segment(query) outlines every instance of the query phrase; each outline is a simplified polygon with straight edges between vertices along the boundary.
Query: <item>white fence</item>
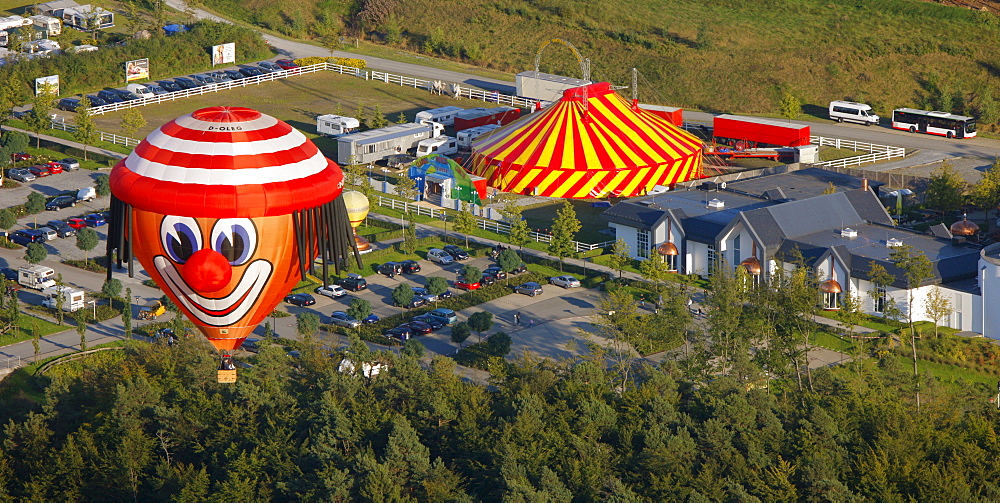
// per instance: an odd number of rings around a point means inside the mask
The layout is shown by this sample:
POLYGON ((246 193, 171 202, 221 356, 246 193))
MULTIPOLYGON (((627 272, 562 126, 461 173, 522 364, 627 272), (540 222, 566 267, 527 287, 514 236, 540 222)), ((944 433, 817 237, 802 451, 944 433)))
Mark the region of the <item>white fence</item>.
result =
MULTIPOLYGON (((109 104, 90 108, 90 112, 96 116, 104 113, 169 101, 251 85, 255 85, 289 77, 322 71, 332 71, 340 74, 416 88, 433 89, 434 81, 374 71, 367 71, 362 69, 323 62, 316 64, 229 81, 222 82, 141 99, 109 104)), ((535 106, 535 101, 507 95, 456 85, 456 96, 531 109, 535 106)))
MULTIPOLYGON (((98 130, 99 140, 115 144, 123 145, 127 147, 134 147, 138 145, 140 141, 136 139, 105 132, 98 130)), ((74 132, 77 130, 77 126, 73 124, 69 124, 65 122, 64 118, 60 117, 60 120, 52 120, 50 127, 53 129, 70 132, 74 132)))
POLYGON ((19 356, 12 356, 0 358, 0 371, 11 371, 15 369, 28 364, 28 360, 23 359, 19 356))
POLYGON ((830 161, 816 163, 812 165, 841 168, 866 164, 906 156, 905 148, 885 145, 874 144, 836 138, 829 138, 811 135, 810 140, 812 144, 850 150, 870 152, 869 154, 851 157, 830 161))
MULTIPOLYGON (((404 212, 413 212, 417 214, 434 218, 447 222, 447 213, 442 210, 397 200, 379 195, 377 205, 404 212)), ((510 234, 510 224, 477 217, 475 219, 478 228, 500 234, 510 234)), ((593 244, 573 241, 574 247, 577 252, 590 251, 607 247, 613 245, 615 241, 609 241, 593 244)), ((551 234, 534 231, 530 231, 530 237, 534 242, 550 243, 552 238, 551 234)))

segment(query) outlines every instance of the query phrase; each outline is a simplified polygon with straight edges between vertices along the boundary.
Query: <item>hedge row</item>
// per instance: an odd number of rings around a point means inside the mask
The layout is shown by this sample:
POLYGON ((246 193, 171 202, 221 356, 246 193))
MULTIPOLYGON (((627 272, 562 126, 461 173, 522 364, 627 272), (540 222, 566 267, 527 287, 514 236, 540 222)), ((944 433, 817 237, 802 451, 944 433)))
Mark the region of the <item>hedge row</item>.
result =
POLYGON ((305 57, 293 60, 295 64, 301 66, 308 66, 326 62, 343 66, 361 69, 367 68, 367 64, 365 60, 357 58, 322 57, 305 57))

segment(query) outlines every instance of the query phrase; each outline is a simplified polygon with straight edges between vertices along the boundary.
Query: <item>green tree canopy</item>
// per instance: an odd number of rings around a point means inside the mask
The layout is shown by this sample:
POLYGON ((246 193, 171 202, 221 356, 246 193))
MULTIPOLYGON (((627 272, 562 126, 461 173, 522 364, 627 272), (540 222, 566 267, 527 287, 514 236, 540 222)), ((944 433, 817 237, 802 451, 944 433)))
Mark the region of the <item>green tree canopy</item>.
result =
POLYGON ((76 245, 78 249, 85 252, 85 261, 89 261, 89 252, 95 248, 99 243, 99 237, 96 231, 90 227, 78 229, 76 236, 76 245))
POLYGON ((401 307, 410 304, 415 295, 411 287, 408 284, 402 283, 393 288, 391 296, 394 304, 401 307))
POLYGON ((557 211, 557 214, 552 226, 552 236, 548 248, 549 252, 560 260, 560 271, 562 271, 563 263, 563 259, 575 255, 576 251, 574 243, 574 239, 582 226, 577 216, 574 208, 569 200, 564 200, 562 208, 557 211))
MULTIPOLYGON (((85 96, 80 100, 79 105, 76 110, 77 114, 75 119, 76 129, 73 133, 74 140, 84 145, 84 159, 88 160, 88 147, 98 139, 98 133, 96 124, 89 110, 91 106, 90 99, 85 96)), ((132 111, 138 109, 128 109, 132 111)))
POLYGON ((99 197, 105 197, 111 194, 110 187, 110 181, 108 175, 104 174, 99 174, 95 179, 95 191, 99 197))
POLYGON ((469 316, 468 321, 469 327, 481 337, 483 332, 489 331, 493 326, 494 323, 493 318, 493 313, 486 311, 479 311, 469 316))
POLYGON ((103 284, 101 292, 113 299, 115 298, 119 298, 122 292, 123 286, 120 280, 115 278, 111 278, 106 280, 103 284))
POLYGON ((46 259, 48 254, 43 244, 39 243, 29 243, 26 248, 26 252, 24 256, 25 260, 32 264, 37 264, 46 259))
POLYGON ((926 202, 929 207, 945 213, 953 212, 961 207, 963 195, 967 185, 963 178, 954 170, 949 162, 944 161, 940 167, 932 173, 926 192, 926 202))
POLYGON ((448 290, 449 286, 447 280, 444 278, 436 276, 426 278, 426 287, 429 294, 438 296, 448 290))
POLYGON ((480 281, 482 277, 482 270, 477 267, 470 264, 466 264, 461 268, 460 274, 463 280, 467 283, 475 283, 480 281))
POLYGON ((350 316, 358 320, 363 320, 372 314, 372 307, 369 301, 360 297, 356 297, 351 300, 346 312, 350 316))
POLYGON ((471 335, 471 328, 467 322, 458 322, 451 327, 451 341, 460 345, 471 335))
POLYGON ((33 191, 28 194, 26 202, 24 206, 25 210, 30 214, 35 214, 44 211, 46 200, 45 196, 38 192, 33 191))

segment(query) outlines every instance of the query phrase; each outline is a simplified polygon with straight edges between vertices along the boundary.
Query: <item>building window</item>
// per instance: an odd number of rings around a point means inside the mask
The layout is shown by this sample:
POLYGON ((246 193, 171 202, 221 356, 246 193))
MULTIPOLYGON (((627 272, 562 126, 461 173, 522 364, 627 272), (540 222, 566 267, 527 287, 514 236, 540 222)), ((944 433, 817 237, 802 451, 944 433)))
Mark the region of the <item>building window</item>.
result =
POLYGON ((884 313, 887 301, 887 293, 885 287, 876 287, 874 299, 874 307, 873 311, 880 314, 884 313))
POLYGON ((677 265, 676 267, 678 255, 665 255, 661 257, 666 265, 668 271, 675 272, 677 271, 677 265))
POLYGON ((708 274, 710 275, 713 273, 717 265, 717 257, 716 248, 714 244, 710 244, 707 246, 708 274))
POLYGON ((824 303, 823 308, 827 310, 840 310, 840 293, 836 292, 823 292, 823 301, 824 303))
POLYGON ((732 264, 739 264, 741 261, 741 249, 740 251, 741 245, 741 237, 738 233, 733 240, 733 257, 732 264))
POLYGON ((637 247, 636 256, 640 258, 648 258, 650 250, 650 232, 646 230, 639 230, 637 233, 637 247))

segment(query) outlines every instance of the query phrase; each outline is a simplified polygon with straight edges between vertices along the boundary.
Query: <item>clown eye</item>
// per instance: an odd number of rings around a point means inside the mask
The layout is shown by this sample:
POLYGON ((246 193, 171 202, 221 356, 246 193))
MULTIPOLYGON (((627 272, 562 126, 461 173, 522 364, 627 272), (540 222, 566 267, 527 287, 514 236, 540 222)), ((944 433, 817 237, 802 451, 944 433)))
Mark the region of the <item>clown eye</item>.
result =
POLYGON ((195 252, 201 249, 201 234, 199 226, 193 218, 176 216, 166 216, 161 223, 160 235, 163 248, 172 260, 177 263, 182 264, 195 252))
POLYGON ((257 243, 257 233, 252 221, 248 219, 235 218, 233 219, 221 219, 217 221, 212 230, 211 236, 212 248, 224 256, 232 266, 237 266, 246 263, 253 254, 257 243))

